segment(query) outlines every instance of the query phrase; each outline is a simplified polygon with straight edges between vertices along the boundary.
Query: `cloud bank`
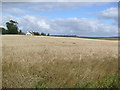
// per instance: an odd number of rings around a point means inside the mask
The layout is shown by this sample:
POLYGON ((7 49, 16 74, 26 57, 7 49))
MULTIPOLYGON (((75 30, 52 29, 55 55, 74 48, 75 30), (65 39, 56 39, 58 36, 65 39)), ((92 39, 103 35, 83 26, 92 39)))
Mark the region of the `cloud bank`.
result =
MULTIPOLYGON (((17 18, 12 16, 6 17, 4 17, 3 23, 4 23, 9 20, 11 19, 15 20, 20 23, 19 24, 20 29, 22 29, 25 33, 27 30, 31 30, 35 31, 48 33, 55 34, 69 34, 74 35, 72 34, 79 35, 83 35, 87 36, 85 35, 94 36, 110 36, 108 35, 112 36, 117 35, 118 31, 117 25, 111 25, 101 24, 99 20, 97 19, 80 18, 66 18, 64 19, 62 18, 51 20, 39 19, 38 18, 34 16, 27 15, 22 17, 17 18)), ((5 27, 5 24, 4 25, 5 27)))
POLYGON ((109 8, 105 10, 100 12, 99 15, 100 18, 107 19, 117 19, 118 17, 118 8, 112 7, 113 8, 109 8))

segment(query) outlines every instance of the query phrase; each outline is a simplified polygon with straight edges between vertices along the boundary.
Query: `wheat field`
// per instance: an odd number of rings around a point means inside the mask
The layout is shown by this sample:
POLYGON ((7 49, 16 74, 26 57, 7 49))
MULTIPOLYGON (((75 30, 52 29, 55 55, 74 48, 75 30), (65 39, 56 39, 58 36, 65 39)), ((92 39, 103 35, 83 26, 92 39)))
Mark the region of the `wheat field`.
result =
MULTIPOLYGON (((65 37, 61 37, 39 36, 35 36, 13 35, 3 35, 2 38, 2 57, 3 55, 2 62, 2 87, 7 88, 65 88, 91 87, 103 87, 112 83, 107 81, 109 80, 104 80, 99 83, 95 84, 93 84, 89 86, 88 83, 92 83, 97 82, 108 76, 116 74, 118 69, 118 41, 114 40, 108 40, 86 39, 79 38, 65 37)), ((117 82, 112 82, 113 84, 117 82)))

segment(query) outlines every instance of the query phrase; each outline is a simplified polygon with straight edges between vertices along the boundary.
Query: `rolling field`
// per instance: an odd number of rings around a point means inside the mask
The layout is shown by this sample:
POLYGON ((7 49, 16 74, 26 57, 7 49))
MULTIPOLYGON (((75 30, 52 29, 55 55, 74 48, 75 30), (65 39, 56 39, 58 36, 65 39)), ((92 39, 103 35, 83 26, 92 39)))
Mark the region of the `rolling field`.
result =
POLYGON ((31 36, 17 35, 6 35, 2 36, 2 53, 3 57, 2 62, 2 87, 11 88, 64 88, 85 88, 90 87, 90 88, 94 87, 94 88, 98 87, 102 88, 103 87, 117 87, 117 81, 118 59, 118 41, 116 40, 108 40, 86 39, 78 38, 66 37, 59 37, 31 36))

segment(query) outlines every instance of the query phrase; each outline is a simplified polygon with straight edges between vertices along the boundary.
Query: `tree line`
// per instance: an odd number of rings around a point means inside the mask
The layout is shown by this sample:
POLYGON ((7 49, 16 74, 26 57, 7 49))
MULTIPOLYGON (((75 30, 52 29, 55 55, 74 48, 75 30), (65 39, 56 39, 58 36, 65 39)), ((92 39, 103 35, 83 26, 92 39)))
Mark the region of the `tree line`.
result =
MULTIPOLYGON (((25 35, 25 33, 21 30, 19 30, 18 26, 18 22, 11 20, 8 22, 6 22, 6 25, 7 29, 6 29, 2 27, 0 27, 0 30, 2 30, 2 34, 16 34, 25 35)), ((49 32, 48 34, 42 32, 42 33, 37 32, 33 32, 34 35, 39 35, 46 36, 50 36, 49 32)))

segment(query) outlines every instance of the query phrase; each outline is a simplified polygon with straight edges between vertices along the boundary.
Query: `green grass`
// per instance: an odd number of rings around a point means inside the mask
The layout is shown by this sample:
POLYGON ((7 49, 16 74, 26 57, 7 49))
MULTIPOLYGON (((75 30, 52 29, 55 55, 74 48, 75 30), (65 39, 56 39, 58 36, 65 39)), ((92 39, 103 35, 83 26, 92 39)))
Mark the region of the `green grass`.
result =
POLYGON ((89 82, 83 85, 81 85, 77 84, 72 87, 75 88, 118 88, 119 86, 118 81, 120 80, 120 76, 119 76, 115 74, 116 75, 111 75, 103 78, 95 82, 89 82))
MULTIPOLYGON (((106 77, 104 77, 97 81, 93 82, 89 82, 85 83, 82 85, 81 85, 78 83, 73 85, 71 88, 120 88, 118 82, 120 79, 120 75, 114 74, 115 75, 110 75, 106 77)), ((52 88, 45 83, 45 82, 39 82, 33 87, 36 88, 52 88)), ((66 86, 64 83, 63 86, 57 87, 60 88, 66 88, 66 86)))
POLYGON ((34 88, 49 88, 45 85, 47 84, 43 82, 38 82, 37 85, 34 86, 34 88))

